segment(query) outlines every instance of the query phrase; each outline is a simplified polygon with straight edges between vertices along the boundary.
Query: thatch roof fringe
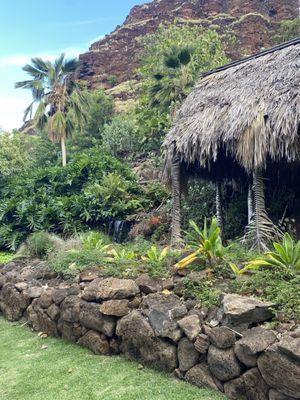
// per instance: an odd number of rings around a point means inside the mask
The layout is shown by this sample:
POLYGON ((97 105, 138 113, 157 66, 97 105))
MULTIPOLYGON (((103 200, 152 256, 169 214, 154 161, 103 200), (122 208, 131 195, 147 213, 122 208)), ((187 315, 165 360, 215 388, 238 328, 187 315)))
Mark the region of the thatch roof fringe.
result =
POLYGON ((166 166, 171 164, 174 156, 179 157, 188 164, 199 162, 202 167, 208 167, 211 162, 217 161, 220 149, 224 150, 226 154, 236 160, 248 171, 258 168, 265 168, 268 157, 275 161, 283 159, 291 162, 300 159, 300 136, 299 132, 300 114, 299 90, 300 86, 300 38, 286 46, 266 54, 212 74, 202 79, 186 100, 179 111, 173 127, 165 139, 164 146, 166 153, 166 166))

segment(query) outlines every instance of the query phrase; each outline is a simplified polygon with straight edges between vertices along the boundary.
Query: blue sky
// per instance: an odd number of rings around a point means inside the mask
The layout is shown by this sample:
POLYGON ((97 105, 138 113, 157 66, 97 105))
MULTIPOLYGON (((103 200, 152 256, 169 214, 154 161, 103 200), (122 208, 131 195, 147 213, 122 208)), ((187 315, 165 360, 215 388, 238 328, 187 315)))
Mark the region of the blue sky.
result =
POLYGON ((0 34, 0 128, 7 130, 17 128, 22 124, 23 112, 31 99, 30 92, 20 89, 14 89, 14 82, 26 79, 26 75, 22 70, 22 66, 30 61, 30 57, 39 56, 52 60, 63 51, 67 56, 73 57, 88 50, 90 44, 106 34, 111 32, 117 25, 122 23, 133 6, 147 2, 143 0, 24 0, 1 0, 1 6, 0 19, 1 23, 0 34))

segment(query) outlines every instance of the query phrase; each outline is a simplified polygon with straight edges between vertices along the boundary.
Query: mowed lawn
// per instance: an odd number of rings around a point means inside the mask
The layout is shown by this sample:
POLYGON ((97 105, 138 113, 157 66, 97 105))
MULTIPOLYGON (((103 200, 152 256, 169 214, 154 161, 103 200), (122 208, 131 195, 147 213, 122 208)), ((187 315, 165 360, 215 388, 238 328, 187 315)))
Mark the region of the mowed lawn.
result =
POLYGON ((89 351, 76 345, 54 338, 40 339, 36 332, 31 332, 28 328, 15 324, 9 323, 0 317, 0 400, 119 400, 218 400, 225 399, 217 393, 208 390, 200 389, 176 380, 170 376, 153 371, 147 368, 143 368, 137 363, 127 361, 119 357, 113 357, 95 356, 89 351))

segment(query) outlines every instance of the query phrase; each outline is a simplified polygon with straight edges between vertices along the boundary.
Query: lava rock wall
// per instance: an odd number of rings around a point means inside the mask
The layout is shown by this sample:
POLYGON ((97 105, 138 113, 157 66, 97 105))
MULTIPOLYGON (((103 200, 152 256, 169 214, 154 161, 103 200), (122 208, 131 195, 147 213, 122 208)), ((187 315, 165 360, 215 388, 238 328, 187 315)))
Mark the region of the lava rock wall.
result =
POLYGON ((25 321, 35 331, 66 339, 88 348, 95 354, 112 355, 120 354, 156 369, 174 373, 176 377, 199 387, 207 387, 224 393, 229 399, 268 400, 291 400, 300 398, 300 328, 295 325, 291 331, 277 331, 265 328, 262 324, 271 318, 273 304, 262 302, 253 298, 231 294, 223 294, 220 307, 212 312, 200 307, 194 299, 185 300, 176 295, 176 279, 154 279, 145 274, 140 276, 136 280, 101 277, 98 271, 86 271, 80 274, 74 282, 65 281, 49 270, 44 262, 20 259, 0 267, 0 312, 10 321, 25 321))

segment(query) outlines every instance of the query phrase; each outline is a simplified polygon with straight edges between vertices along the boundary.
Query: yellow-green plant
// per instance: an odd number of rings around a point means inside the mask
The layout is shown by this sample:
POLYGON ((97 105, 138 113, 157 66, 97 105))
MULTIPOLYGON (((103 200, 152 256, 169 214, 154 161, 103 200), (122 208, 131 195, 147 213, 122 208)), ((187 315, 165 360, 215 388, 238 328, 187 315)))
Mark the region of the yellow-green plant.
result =
POLYGON ((175 265, 175 268, 182 269, 193 263, 200 255, 207 259, 207 260, 210 265, 215 264, 218 259, 223 260, 226 250, 226 248, 222 245, 222 241, 220 235, 220 229, 216 217, 213 217, 209 229, 208 227, 206 218, 205 217, 203 231, 198 227, 194 221, 190 221, 189 223, 193 231, 189 234, 188 238, 190 241, 190 247, 197 249, 194 252, 180 261, 175 265))
POLYGON ((158 264, 164 262, 169 254, 170 250, 169 247, 165 247, 161 252, 157 246, 151 246, 151 247, 146 253, 146 255, 141 257, 143 261, 146 261, 153 264, 158 264))
POLYGON ((120 249, 112 248, 107 252, 107 256, 105 259, 106 262, 111 263, 127 263, 128 261, 132 261, 137 258, 136 257, 136 253, 135 252, 131 250, 127 250, 126 248, 120 249))
POLYGON ((293 239, 287 232, 283 238, 282 243, 274 242, 273 245, 274 250, 267 252, 263 255, 251 261, 247 262, 243 268, 239 268, 235 263, 229 262, 228 263, 235 275, 240 275, 250 270, 257 270, 264 266, 271 267, 278 267, 291 269, 300 270, 300 241, 296 242, 293 239))

